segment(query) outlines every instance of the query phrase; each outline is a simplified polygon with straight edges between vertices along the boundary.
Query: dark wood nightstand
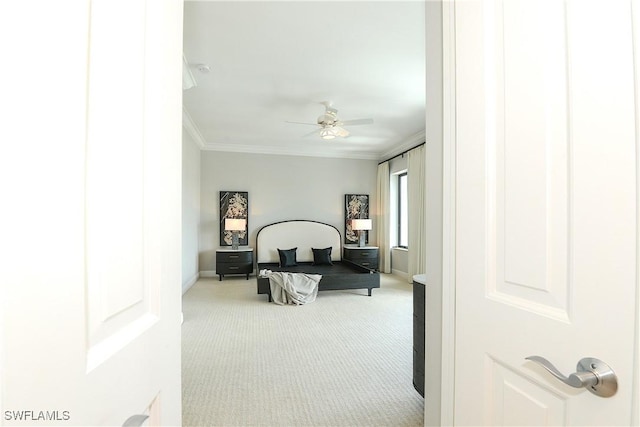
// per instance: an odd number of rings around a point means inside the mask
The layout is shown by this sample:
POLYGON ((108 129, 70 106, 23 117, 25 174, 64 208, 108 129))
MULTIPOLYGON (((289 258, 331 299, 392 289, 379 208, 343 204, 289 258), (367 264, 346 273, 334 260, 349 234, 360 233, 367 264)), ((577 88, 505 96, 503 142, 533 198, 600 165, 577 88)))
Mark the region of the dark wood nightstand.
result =
POLYGON ((372 246, 365 246, 361 247, 353 245, 345 245, 343 248, 343 258, 352 262, 373 270, 377 270, 379 263, 379 248, 372 246))
POLYGON ((424 387, 425 375, 424 371, 425 361, 425 290, 426 276, 423 274, 413 276, 413 382, 414 388, 418 391, 420 395, 424 397, 424 387))
POLYGON ((245 274, 248 281, 250 275, 253 271, 253 248, 247 247, 241 247, 236 250, 223 248, 216 250, 216 272, 219 276, 219 280, 222 281, 225 274, 245 274))

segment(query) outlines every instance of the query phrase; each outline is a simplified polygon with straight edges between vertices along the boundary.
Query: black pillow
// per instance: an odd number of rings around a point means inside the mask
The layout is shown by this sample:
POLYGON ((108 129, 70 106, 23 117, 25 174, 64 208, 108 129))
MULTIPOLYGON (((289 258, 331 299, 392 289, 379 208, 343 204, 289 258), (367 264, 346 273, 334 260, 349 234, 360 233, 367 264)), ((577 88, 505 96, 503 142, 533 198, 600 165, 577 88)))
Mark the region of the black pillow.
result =
POLYGON ((278 249, 279 256, 280 262, 280 267, 289 267, 297 265, 296 255, 297 247, 292 249, 284 250, 278 249))
POLYGON ((314 260, 313 265, 333 265, 331 258, 332 247, 322 249, 318 249, 312 248, 314 260))

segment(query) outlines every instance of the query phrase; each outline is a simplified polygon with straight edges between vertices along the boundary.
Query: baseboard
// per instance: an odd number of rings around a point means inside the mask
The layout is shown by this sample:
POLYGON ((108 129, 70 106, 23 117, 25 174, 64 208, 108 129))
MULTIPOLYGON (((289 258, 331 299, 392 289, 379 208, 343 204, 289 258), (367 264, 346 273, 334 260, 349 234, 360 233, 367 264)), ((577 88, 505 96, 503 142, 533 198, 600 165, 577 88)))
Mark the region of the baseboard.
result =
POLYGON ((208 271, 200 271, 199 273, 200 277, 208 277, 206 278, 213 277, 217 277, 215 270, 210 270, 208 271))
POLYGON ((406 280, 410 279, 409 278, 409 276, 407 272, 399 271, 401 270, 392 269, 392 271, 391 273, 400 277, 406 280))
POLYGON ((182 285, 182 293, 183 295, 196 283, 200 276, 200 275, 201 274, 196 272, 192 277, 191 279, 190 279, 182 285))

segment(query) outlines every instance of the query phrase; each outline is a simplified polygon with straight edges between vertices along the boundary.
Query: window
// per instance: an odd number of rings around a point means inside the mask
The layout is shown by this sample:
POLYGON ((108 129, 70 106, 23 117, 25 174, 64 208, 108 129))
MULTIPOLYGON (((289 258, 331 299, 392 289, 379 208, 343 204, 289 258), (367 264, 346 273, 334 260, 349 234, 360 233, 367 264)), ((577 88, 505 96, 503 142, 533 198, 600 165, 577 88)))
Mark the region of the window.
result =
POLYGON ((398 204, 397 227, 397 246, 407 248, 408 246, 408 202, 407 183, 408 181, 406 172, 398 175, 398 183, 397 194, 398 204))

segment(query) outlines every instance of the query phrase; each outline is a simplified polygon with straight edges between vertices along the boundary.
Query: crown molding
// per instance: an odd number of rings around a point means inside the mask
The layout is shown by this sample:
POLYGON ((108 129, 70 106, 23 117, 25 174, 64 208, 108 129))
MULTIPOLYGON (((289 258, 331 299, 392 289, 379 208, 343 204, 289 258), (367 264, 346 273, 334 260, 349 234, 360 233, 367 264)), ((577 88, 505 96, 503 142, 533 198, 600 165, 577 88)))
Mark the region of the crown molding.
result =
POLYGON ((198 147, 202 150, 207 145, 205 140, 195 123, 188 112, 185 106, 183 104, 182 111, 182 123, 183 127, 192 138, 198 147))
POLYGON ((377 160, 379 157, 378 153, 368 152, 350 152, 341 150, 319 149, 311 149, 307 148, 293 149, 289 147, 282 147, 234 144, 214 143, 206 143, 202 149, 206 151, 216 151, 257 154, 281 155, 311 157, 344 158, 363 160, 377 160))
POLYGON ((395 146, 390 150, 386 152, 381 154, 378 158, 379 162, 392 157, 393 157, 418 145, 426 141, 426 130, 422 130, 404 140, 400 145, 395 146))

